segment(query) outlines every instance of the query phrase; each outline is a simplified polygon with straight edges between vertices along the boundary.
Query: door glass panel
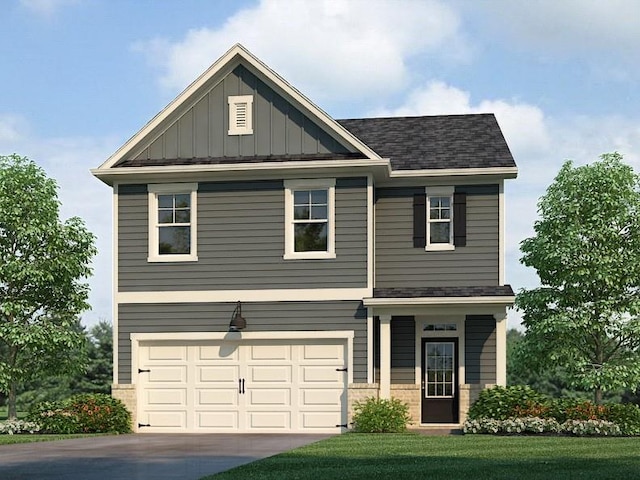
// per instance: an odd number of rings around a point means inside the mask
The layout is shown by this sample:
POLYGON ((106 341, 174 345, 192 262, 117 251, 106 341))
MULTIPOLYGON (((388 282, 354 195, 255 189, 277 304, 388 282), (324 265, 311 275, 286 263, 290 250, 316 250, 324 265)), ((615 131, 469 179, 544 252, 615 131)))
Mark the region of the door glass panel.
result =
POLYGON ((427 397, 439 397, 444 398, 453 396, 455 391, 455 350, 453 342, 426 342, 425 355, 425 393, 427 397))

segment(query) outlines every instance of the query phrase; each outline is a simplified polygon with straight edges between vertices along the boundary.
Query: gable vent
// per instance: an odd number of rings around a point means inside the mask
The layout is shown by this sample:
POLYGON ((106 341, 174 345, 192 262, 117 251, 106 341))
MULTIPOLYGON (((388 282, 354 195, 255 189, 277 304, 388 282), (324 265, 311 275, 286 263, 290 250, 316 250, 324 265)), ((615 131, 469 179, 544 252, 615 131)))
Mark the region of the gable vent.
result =
POLYGON ((252 115, 252 111, 253 95, 244 95, 242 96, 231 96, 228 98, 229 110, 229 135, 242 135, 253 134, 252 115))

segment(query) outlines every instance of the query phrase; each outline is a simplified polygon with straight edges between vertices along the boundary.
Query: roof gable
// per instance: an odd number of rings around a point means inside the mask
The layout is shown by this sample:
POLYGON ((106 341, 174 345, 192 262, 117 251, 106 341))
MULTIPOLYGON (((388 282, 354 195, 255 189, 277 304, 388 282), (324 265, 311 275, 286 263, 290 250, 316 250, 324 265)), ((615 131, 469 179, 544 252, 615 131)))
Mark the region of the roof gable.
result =
POLYGON ((231 49, 216 62, 108 159, 98 170, 130 166, 148 166, 235 162, 243 160, 268 159, 273 156, 309 159, 372 158, 376 159, 380 157, 239 44, 231 49), (227 98, 236 95, 254 95, 254 132, 250 135, 229 135, 227 98))

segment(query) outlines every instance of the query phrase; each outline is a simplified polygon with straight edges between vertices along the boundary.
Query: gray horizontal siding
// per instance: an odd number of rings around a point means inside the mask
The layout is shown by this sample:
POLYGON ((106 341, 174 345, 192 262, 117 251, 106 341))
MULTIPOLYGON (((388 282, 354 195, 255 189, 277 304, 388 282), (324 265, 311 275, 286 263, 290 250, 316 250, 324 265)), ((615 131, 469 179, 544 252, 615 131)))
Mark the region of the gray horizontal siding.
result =
POLYGON ((417 192, 415 188, 386 189, 378 192, 375 206, 376 226, 376 288, 464 286, 498 285, 499 237, 499 212, 498 195, 491 193, 490 188, 476 189, 467 186, 467 242, 465 247, 457 247, 454 251, 430 252, 413 246, 413 194, 417 192))
POLYGON ((197 212, 197 262, 148 263, 148 196, 139 187, 121 188, 119 195, 118 234, 118 285, 121 292, 150 291, 163 291, 310 288, 361 288, 367 285, 367 202, 366 179, 336 179, 336 259, 320 260, 284 260, 284 188, 282 182, 252 182, 246 185, 237 183, 204 183, 199 186, 197 212))
POLYGON ((136 160, 149 160, 211 158, 254 156, 318 154, 354 152, 353 148, 338 141, 243 66, 238 66, 217 84, 210 86, 206 94, 193 103, 185 105, 154 132, 151 143, 136 156, 136 160), (253 135, 228 135, 229 126, 228 97, 237 95, 253 95, 253 135))
POLYGON ((491 316, 467 316, 465 323, 465 355, 466 367, 465 372, 467 384, 496 384, 496 324, 495 319, 491 316))
MULTIPOLYGON (((366 310, 357 301, 340 301, 338 302, 285 302, 243 303, 242 308, 243 317, 247 320, 247 331, 316 331, 353 330, 355 334, 353 344, 354 382, 366 382, 367 349, 366 310)), ((118 309, 118 365, 119 383, 131 383, 131 333, 192 332, 222 332, 227 331, 235 304, 227 303, 185 303, 183 304, 119 304, 118 309)))

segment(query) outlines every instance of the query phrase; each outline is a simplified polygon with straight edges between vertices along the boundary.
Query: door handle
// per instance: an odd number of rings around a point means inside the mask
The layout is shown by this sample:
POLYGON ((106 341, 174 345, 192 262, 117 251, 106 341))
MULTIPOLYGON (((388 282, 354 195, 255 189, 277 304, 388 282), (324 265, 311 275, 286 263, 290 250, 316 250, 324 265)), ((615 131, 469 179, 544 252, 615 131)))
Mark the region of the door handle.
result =
POLYGON ((240 394, 244 393, 242 391, 242 379, 240 379, 238 380, 239 386, 239 394, 240 394))
POLYGON ((242 382, 242 392, 240 393, 245 394, 245 380, 243 377, 242 382))

